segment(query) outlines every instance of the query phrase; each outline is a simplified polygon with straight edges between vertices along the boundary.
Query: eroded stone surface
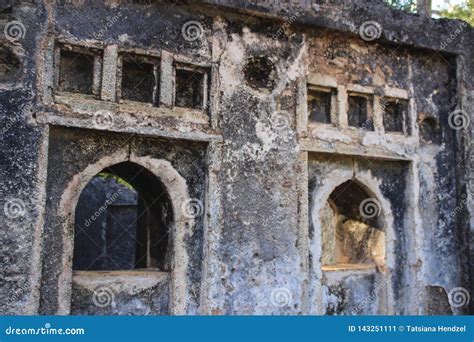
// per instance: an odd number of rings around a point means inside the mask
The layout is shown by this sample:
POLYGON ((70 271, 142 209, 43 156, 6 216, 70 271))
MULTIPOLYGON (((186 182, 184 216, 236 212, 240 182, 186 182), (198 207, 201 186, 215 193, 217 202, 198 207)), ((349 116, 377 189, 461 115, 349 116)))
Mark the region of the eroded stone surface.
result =
MULTIPOLYGON (((469 175, 471 126, 454 130, 448 119, 455 109, 472 117, 473 101, 472 66, 473 30, 458 21, 426 19, 392 10, 380 1, 326 2, 316 9, 305 2, 271 6, 251 1, 204 1, 173 5, 161 0, 145 4, 111 0, 102 2, 34 1, 7 0, 0 3, 0 27, 17 20, 24 26, 24 35, 15 41, 0 35, 1 49, 13 52, 18 60, 11 69, 0 55, 0 165, 1 245, 0 312, 4 314, 54 314, 61 313, 110 314, 379 314, 466 313, 468 306, 450 307, 445 295, 458 286, 471 290, 474 248, 470 213, 473 209, 469 175), (68 267, 74 238, 69 228, 78 188, 102 169, 121 162, 134 160, 151 170, 156 168, 174 199, 173 210, 182 227, 175 250, 186 251, 177 256, 178 277, 171 268, 159 281, 151 275, 113 275, 87 274, 77 278, 68 267), (321 237, 320 215, 335 187, 356 178, 380 204, 386 255, 370 269, 348 265, 324 269, 322 242, 333 240, 321 237), (87 92, 58 88, 60 47, 65 44, 104 53, 92 61, 93 77, 70 77, 69 81, 87 81, 87 92), (158 87, 145 96, 140 87, 131 99, 121 98, 121 60, 124 52, 148 57, 160 63, 151 68, 159 81, 146 83, 158 87), (203 96, 178 102, 195 108, 176 107, 175 65, 202 72, 203 96), (329 124, 308 122, 307 83, 331 92, 329 124), (409 119, 403 132, 385 132, 382 101, 386 97, 408 101, 409 119), (360 128, 349 127, 347 98, 352 94, 365 94, 372 106, 360 128), (92 303, 94 291, 103 281, 114 294, 114 305, 103 308, 92 303), (377 20, 383 28, 379 38, 370 42, 359 35, 362 23, 377 20), (187 199, 199 199, 203 211, 195 218, 187 219, 180 206, 187 199), (139 289, 133 284, 148 283, 139 289)), ((177 94, 188 97, 189 90, 177 94)))

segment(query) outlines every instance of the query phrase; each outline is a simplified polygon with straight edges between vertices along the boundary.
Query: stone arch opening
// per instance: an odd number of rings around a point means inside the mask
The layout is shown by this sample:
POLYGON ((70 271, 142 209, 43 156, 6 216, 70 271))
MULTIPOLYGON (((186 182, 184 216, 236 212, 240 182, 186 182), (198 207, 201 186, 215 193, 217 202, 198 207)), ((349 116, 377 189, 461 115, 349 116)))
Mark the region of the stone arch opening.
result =
POLYGON ((169 240, 169 230, 172 224, 173 213, 169 196, 162 182, 148 170, 137 164, 129 162, 123 162, 106 168, 92 178, 81 193, 76 207, 74 229, 74 243, 73 270, 109 271, 139 269, 154 269, 162 271, 170 271, 169 240))
POLYGON ((359 172, 355 174, 352 168, 342 170, 334 170, 318 183, 311 192, 310 268, 312 283, 310 292, 315 312, 328 315, 366 315, 389 314, 393 312, 393 285, 392 274, 395 270, 394 255, 393 218, 390 202, 384 197, 380 188, 380 181, 367 172, 359 172), (346 236, 336 236, 337 230, 345 232, 346 236), (355 249, 355 241, 360 243, 355 249), (354 233, 359 230, 364 234, 354 233))
POLYGON ((186 274, 189 260, 185 239, 187 230, 195 225, 195 219, 191 217, 183 210, 190 201, 186 181, 169 161, 151 157, 125 153, 121 151, 102 158, 71 178, 61 197, 59 212, 63 213, 65 219, 62 240, 63 249, 57 287, 58 314, 185 314, 189 290, 186 274), (151 189, 149 177, 155 177, 161 184, 168 196, 172 218, 169 222, 167 249, 162 268, 133 270, 125 271, 99 271, 95 272, 73 271, 75 210, 81 194, 93 177, 105 170, 106 173, 119 174, 140 192, 145 193, 151 189), (123 298, 118 302, 112 302, 105 306, 97 306, 93 299, 100 299, 104 287, 113 293, 112 298, 123 298), (129 178, 140 167, 145 175, 140 182, 129 178), (129 306, 125 304, 139 300, 142 304, 137 306, 129 306), (129 311, 131 307, 136 307, 138 311, 129 311))
POLYGON ((322 263, 323 267, 343 268, 370 265, 375 265, 382 268, 385 263, 385 234, 383 220, 381 219, 382 209, 379 201, 359 182, 355 180, 349 180, 337 186, 331 193, 321 213, 322 225, 322 263))

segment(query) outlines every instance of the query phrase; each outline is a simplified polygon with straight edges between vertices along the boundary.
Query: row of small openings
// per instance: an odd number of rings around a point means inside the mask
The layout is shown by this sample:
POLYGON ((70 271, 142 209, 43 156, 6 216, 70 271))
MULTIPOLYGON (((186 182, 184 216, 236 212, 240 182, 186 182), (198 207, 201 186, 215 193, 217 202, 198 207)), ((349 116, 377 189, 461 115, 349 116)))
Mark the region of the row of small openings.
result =
MULTIPOLYGON (((329 124, 335 124, 337 121, 337 90, 334 88, 328 88, 313 86, 308 86, 307 96, 308 104, 309 121, 318 123, 329 124)), ((374 131, 374 123, 373 118, 374 114, 373 95, 353 92, 349 92, 347 104, 347 118, 349 126, 374 131)), ((408 102, 407 100, 386 97, 382 99, 380 106, 383 112, 383 123, 385 132, 397 132, 406 134, 410 134, 409 129, 408 102)))
MULTIPOLYGON (((155 106, 159 106, 160 88, 160 59, 136 54, 124 53, 119 57, 118 80, 118 99, 122 101, 131 101, 151 104, 155 106)), ((59 72, 57 86, 58 91, 63 92, 99 96, 100 92, 100 78, 102 67, 102 50, 65 47, 59 50, 59 72)), ((173 69, 174 77, 174 83, 173 102, 174 106, 203 110, 206 106, 207 82, 207 73, 205 69, 183 64, 175 64, 173 69)))

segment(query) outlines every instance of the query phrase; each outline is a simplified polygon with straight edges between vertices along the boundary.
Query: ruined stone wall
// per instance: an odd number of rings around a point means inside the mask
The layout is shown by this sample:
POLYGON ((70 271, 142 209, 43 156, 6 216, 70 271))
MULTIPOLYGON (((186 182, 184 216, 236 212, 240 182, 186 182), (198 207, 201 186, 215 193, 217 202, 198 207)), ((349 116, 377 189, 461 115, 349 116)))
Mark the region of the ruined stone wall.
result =
POLYGON ((21 43, 11 43, 5 36, 1 37, 2 46, 6 46, 17 53, 18 66, 2 83, 0 95, 2 128, 1 141, 1 174, 2 184, 0 192, 2 200, 1 227, 2 300, 3 314, 29 314, 36 313, 38 309, 39 282, 41 273, 40 245, 43 226, 44 200, 44 189, 46 173, 47 147, 47 128, 39 126, 35 123, 34 117, 39 109, 35 105, 38 100, 36 62, 42 53, 41 41, 36 39, 47 31, 47 15, 43 6, 39 7, 32 3, 25 2, 20 5, 15 1, 8 1, 0 6, 2 27, 12 21, 21 21, 29 30, 30 34, 23 36, 21 43))
POLYGON ((448 120, 454 111, 472 112, 472 28, 465 28, 441 48, 461 22, 423 19, 394 11, 377 2, 350 1, 350 5, 325 3, 272 6, 235 1, 205 1, 191 5, 157 0, 149 3, 123 1, 10 1, 0 6, 0 24, 19 21, 24 34, 17 38, 1 37, 2 46, 19 58, 19 71, 0 80, 1 155, 2 238, 0 293, 2 314, 69 314, 71 300, 81 313, 130 314, 399 314, 464 313, 467 306, 449 305, 449 292, 456 287, 468 288, 473 259, 465 256, 470 242, 466 158, 470 151, 465 128, 459 129, 448 120), (69 268, 73 236, 70 223, 77 193, 100 168, 124 161, 146 161, 150 169, 161 170, 167 184, 180 183, 172 197, 178 201, 173 211, 185 228, 171 233, 181 254, 174 262, 180 274, 140 274, 127 282, 126 272, 109 281, 115 304, 94 309, 92 300, 98 283, 85 277, 74 279, 69 268), (350 178, 361 182, 380 203, 387 235, 387 269, 322 271, 317 204, 324 204, 333 189, 350 178), (130 55, 158 78, 158 83, 129 93, 121 80, 128 74, 125 66, 130 55), (184 96, 178 107, 176 101, 180 69, 200 74, 203 93, 198 106, 184 96), (309 120, 309 89, 331 93, 330 123, 316 123, 309 120), (386 132, 383 118, 386 98, 408 104, 403 133, 386 132), (368 98, 370 116, 363 128, 350 127, 348 99, 355 94, 368 98), (61 73, 61 56, 68 56, 65 50, 87 55, 94 73, 61 73), (375 40, 358 33, 365 21, 377 21, 381 27, 375 40), (181 206, 188 199, 196 200, 202 208, 193 219, 184 217, 181 206), (80 82, 92 84, 84 91, 80 82))

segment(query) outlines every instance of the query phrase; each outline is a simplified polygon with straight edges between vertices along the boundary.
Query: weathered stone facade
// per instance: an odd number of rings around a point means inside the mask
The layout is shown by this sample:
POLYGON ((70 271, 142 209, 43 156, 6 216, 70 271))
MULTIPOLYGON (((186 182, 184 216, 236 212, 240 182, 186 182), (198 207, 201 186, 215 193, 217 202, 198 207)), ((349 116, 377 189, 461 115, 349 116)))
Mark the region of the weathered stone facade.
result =
POLYGON ((474 179, 471 140, 474 93, 473 29, 462 21, 430 19, 393 10, 380 1, 240 1, 0 0, 0 115, 1 243, 0 313, 5 314, 385 314, 468 314, 474 274, 474 179))

